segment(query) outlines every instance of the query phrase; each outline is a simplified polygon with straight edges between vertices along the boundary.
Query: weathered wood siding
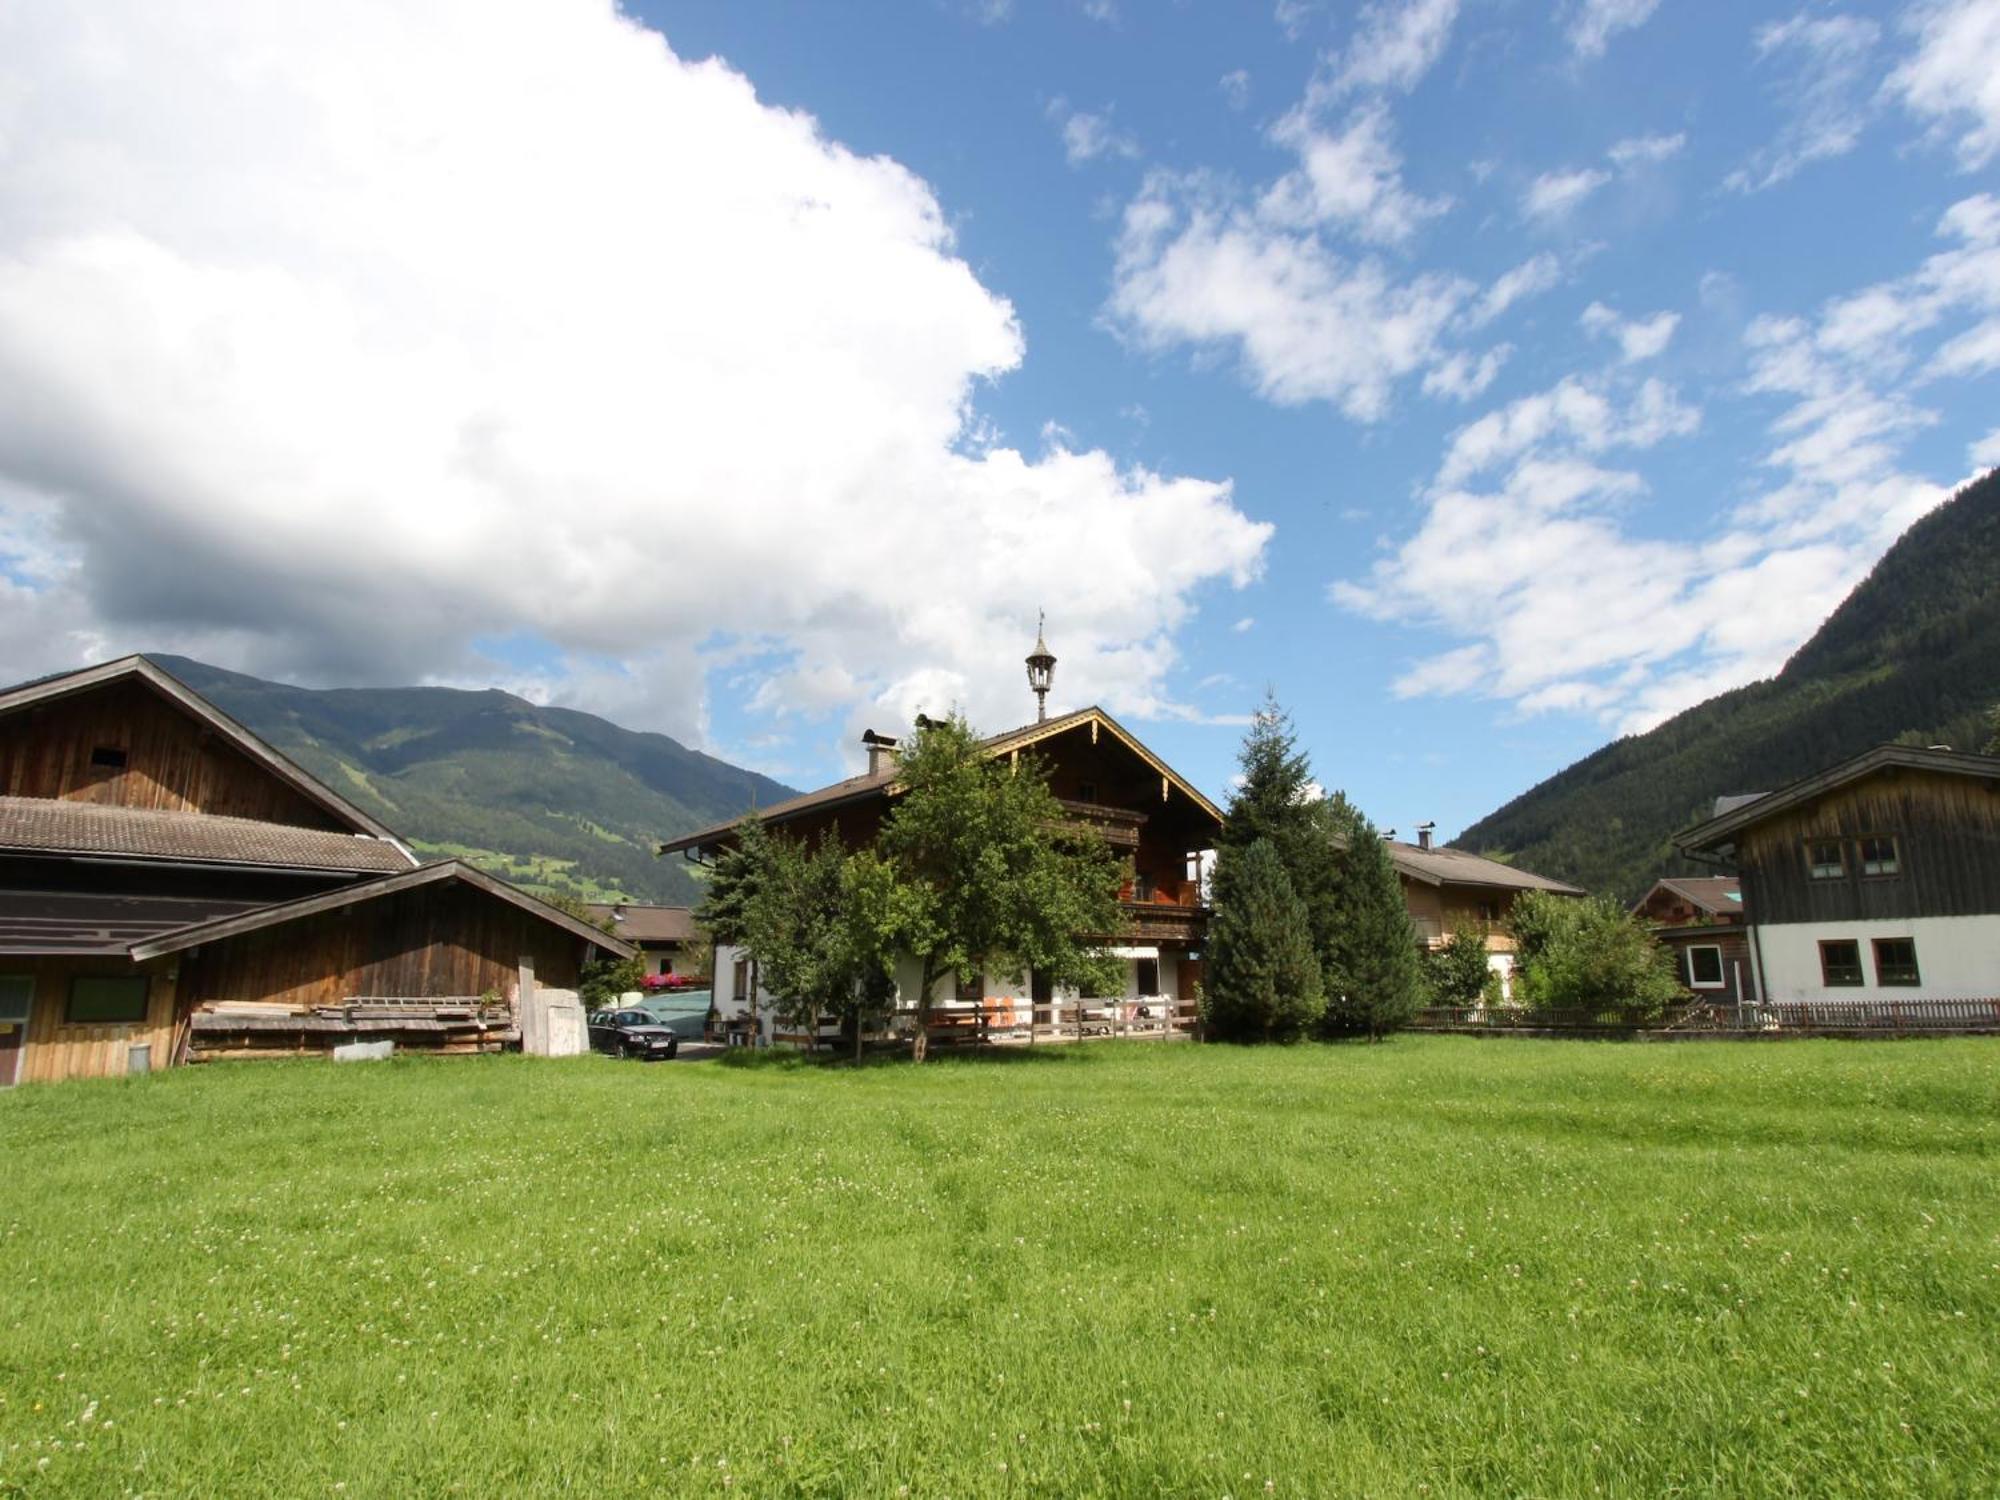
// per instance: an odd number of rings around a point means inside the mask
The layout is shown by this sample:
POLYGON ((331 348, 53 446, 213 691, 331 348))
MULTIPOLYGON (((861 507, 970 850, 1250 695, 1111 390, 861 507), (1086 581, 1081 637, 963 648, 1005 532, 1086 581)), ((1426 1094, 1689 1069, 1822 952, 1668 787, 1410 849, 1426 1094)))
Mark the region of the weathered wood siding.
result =
POLYGON ((0 794, 82 801, 152 810, 185 811, 250 818, 310 828, 343 829, 345 825, 141 681, 125 679, 0 718, 0 794), (91 756, 98 746, 125 752, 123 768, 94 767, 91 756))
POLYGON ((2000 785, 1971 777, 1892 768, 1745 831, 1737 852, 1745 908, 1751 922, 1767 924, 1975 915, 2000 912, 2000 785), (1853 841, 1861 836, 1894 836, 1898 845, 1900 873, 1892 877, 1862 877, 1853 841), (1844 845, 1845 876, 1832 880, 1812 880, 1805 845, 1814 839, 1840 839, 1844 845))
POLYGON ((514 906, 468 886, 456 883, 426 886, 206 945, 183 967, 182 991, 191 1006, 220 1001, 259 1002, 305 1008, 339 1003, 351 997, 422 998, 513 993, 521 957, 531 958, 539 984, 561 988, 576 987, 583 945, 580 939, 514 906))
POLYGON ((177 988, 171 959, 140 968, 118 958, 0 957, 0 973, 31 975, 35 988, 18 1082, 46 1082, 74 1078, 123 1076, 128 1072, 130 1048, 136 1044, 151 1044, 150 1067, 157 1070, 171 1065, 177 1019, 177 988), (142 972, 150 979, 146 1020, 127 1024, 70 1025, 65 1019, 71 979, 79 975, 127 976, 142 972))

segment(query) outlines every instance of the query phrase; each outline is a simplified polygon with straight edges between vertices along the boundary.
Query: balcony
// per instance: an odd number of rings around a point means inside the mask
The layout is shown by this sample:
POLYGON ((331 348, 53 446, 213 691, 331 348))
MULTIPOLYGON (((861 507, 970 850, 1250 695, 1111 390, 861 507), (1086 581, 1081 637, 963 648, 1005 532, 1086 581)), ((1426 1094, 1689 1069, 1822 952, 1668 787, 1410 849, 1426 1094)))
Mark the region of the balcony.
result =
POLYGON ((1136 943, 1164 943, 1199 947, 1204 942, 1211 913, 1209 908, 1188 901, 1182 902, 1159 899, 1143 901, 1125 899, 1119 903, 1126 925, 1126 940, 1136 943))

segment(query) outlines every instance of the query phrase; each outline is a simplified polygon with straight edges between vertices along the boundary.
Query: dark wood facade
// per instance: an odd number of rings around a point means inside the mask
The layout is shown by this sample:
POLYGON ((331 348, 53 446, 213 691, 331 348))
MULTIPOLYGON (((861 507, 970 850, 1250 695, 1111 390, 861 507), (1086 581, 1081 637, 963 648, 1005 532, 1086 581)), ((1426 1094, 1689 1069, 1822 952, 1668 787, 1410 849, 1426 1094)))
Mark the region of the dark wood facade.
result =
POLYGON ((201 945, 187 958, 179 987, 185 1004, 196 1008, 218 1001, 279 1005, 297 1009, 336 1005, 357 997, 427 998, 513 995, 521 962, 529 962, 539 984, 574 989, 584 954, 584 941, 523 909, 462 884, 438 882, 201 945))
POLYGON ((349 824, 263 767, 141 679, 129 678, 38 704, 0 719, 0 795, 82 801, 151 810, 203 813, 327 830, 350 831, 349 824))
POLYGON ((1735 850, 1745 909, 1758 924, 1821 923, 2000 913, 2000 781, 1891 765, 1865 778, 1833 788, 1812 801, 1779 812, 1743 830, 1735 850), (1893 840, 1896 866, 1894 874, 1865 874, 1862 840, 1893 840), (1815 845, 1839 846, 1841 874, 1814 874, 1815 845))

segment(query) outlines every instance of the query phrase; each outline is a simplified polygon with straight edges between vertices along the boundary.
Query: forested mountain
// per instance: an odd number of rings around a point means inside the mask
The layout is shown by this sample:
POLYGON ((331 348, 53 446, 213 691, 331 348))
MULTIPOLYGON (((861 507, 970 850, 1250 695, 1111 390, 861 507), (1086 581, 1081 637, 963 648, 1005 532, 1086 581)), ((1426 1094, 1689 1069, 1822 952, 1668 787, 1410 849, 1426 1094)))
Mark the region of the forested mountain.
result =
POLYGON ((653 842, 795 795, 787 786, 685 747, 664 735, 629 731, 588 713, 533 704, 508 693, 427 687, 313 690, 273 683, 174 656, 156 655, 152 660, 410 841, 422 856, 453 855, 526 886, 592 898, 688 902, 698 889, 683 860, 652 856, 653 842))
POLYGON ((1717 696, 1641 735, 1624 737, 1540 784, 1464 831, 1455 847, 1510 859, 1527 869, 1635 900, 1657 875, 1697 870, 1672 854, 1671 834, 1707 816, 1717 795, 1770 790, 1882 742, 1939 743, 1976 751, 1987 738, 1983 712, 2000 699, 2000 469, 1971 484, 1911 528, 1776 677, 1717 696))

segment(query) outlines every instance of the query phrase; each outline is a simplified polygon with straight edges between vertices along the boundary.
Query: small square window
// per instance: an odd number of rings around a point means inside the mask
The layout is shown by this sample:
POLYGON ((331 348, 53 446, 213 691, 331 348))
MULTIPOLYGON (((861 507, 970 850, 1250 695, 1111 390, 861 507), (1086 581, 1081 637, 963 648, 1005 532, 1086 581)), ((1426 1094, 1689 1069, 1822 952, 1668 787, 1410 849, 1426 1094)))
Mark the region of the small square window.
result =
POLYGON ((146 1017, 149 982, 145 975, 112 975, 108 976, 77 976, 72 980, 65 1018, 67 1025, 142 1023, 146 1017))
POLYGON ((1872 942, 1877 979, 1880 985, 1917 985, 1921 982, 1914 939, 1904 938, 1877 938, 1872 942))
POLYGON ((1834 880, 1844 878, 1845 872, 1842 844, 1839 840, 1810 841, 1806 847, 1810 875, 1813 880, 1834 880))
POLYGON ((1095 782, 1085 781, 1078 784, 1077 800, 1082 803, 1095 804, 1099 801, 1098 788, 1095 782))
POLYGON ((128 762, 128 752, 122 748, 106 746, 96 746, 91 750, 90 761, 91 767, 97 769, 124 769, 128 762))
POLYGON ((1687 950, 1689 982, 1691 988, 1724 988, 1724 970, 1720 946, 1694 946, 1687 950))
POLYGON ((1871 836, 1857 840, 1857 853, 1863 877, 1891 877, 1901 873, 1896 842, 1893 837, 1871 836))
POLYGON ((1852 940, 1829 940, 1818 943, 1823 982, 1827 987, 1853 987, 1865 984, 1858 941, 1852 940))
POLYGON ((986 984, 985 977, 983 973, 960 974, 957 979, 957 998, 961 1001, 983 1001, 986 996, 986 984))

